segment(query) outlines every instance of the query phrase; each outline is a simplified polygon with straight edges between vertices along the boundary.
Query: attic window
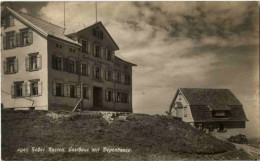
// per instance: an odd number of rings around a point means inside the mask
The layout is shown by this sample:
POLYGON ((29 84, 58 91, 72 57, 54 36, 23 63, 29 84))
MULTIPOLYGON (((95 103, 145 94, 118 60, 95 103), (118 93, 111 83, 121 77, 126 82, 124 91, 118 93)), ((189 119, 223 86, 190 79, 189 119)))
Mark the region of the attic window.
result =
POLYGON ((93 28, 92 32, 93 36, 98 38, 103 39, 103 32, 93 28))
POLYGON ((227 118, 231 116, 231 112, 229 111, 212 111, 212 114, 213 118, 227 118))
POLYGON ((2 22, 2 23, 5 28, 14 26, 14 19, 12 15, 7 15, 9 16, 5 16, 5 17, 2 22))

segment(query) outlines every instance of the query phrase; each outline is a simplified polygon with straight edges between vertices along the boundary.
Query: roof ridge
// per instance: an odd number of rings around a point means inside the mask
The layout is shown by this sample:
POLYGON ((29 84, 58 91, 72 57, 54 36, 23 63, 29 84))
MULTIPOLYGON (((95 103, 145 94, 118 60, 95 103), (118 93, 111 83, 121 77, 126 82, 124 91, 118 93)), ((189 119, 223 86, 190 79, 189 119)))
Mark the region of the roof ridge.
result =
POLYGON ((18 11, 12 10, 19 13, 25 14, 37 19, 41 20, 50 24, 54 25, 63 29, 65 29, 65 28, 58 25, 52 23, 43 19, 32 15, 21 11, 18 11))

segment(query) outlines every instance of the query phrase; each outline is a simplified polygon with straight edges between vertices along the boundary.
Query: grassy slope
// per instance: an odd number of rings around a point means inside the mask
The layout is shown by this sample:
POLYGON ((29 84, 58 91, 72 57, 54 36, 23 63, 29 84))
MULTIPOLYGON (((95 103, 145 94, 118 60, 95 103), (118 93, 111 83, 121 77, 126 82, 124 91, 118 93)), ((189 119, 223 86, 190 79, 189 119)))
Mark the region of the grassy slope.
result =
POLYGON ((38 159, 59 160, 69 159, 78 160, 113 160, 132 159, 132 160, 187 159, 250 159, 246 152, 235 150, 234 144, 218 140, 211 136, 196 130, 186 123, 166 116, 153 116, 137 114, 132 114, 128 116, 126 120, 116 120, 109 125, 102 117, 102 115, 94 112, 75 113, 71 114, 67 113, 67 117, 61 117, 57 119, 46 116, 50 114, 48 111, 2 111, 2 158, 6 160, 25 159, 40 160, 38 159), (47 148, 49 147, 62 148, 76 147, 89 148, 94 148, 101 147, 128 148, 132 149, 132 153, 105 153, 101 152, 97 153, 31 153, 18 153, 17 148, 26 148, 37 147, 47 148))

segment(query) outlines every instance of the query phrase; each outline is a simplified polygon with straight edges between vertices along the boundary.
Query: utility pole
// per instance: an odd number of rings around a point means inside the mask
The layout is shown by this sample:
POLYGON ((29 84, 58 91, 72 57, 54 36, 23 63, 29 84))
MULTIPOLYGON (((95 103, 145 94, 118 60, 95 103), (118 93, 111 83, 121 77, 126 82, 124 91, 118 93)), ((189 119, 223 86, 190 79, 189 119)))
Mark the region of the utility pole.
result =
POLYGON ((64 28, 66 28, 65 23, 65 0, 64 3, 64 28))
POLYGON ((97 1, 95 1, 96 14, 96 24, 97 22, 97 1))

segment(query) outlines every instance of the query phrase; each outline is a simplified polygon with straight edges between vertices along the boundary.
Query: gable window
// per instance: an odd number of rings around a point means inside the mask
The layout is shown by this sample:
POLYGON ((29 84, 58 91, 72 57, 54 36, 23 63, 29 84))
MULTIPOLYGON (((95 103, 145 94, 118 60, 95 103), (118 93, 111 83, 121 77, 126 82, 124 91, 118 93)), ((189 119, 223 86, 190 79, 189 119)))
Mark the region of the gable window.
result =
POLYGON ((75 91, 76 86, 74 85, 70 85, 70 97, 76 98, 74 97, 76 97, 76 89, 75 91))
POLYGON ((184 112, 184 117, 187 117, 187 107, 185 107, 183 108, 184 112))
POLYGON ((6 60, 4 60, 4 74, 10 74, 17 73, 18 71, 18 59, 17 59, 14 57, 9 57, 11 58, 6 58, 6 60))
POLYGON ((84 40, 82 40, 82 52, 86 53, 87 51, 87 42, 84 40))
POLYGON ((14 26, 14 17, 12 15, 9 15, 5 16, 2 22, 2 24, 5 28, 14 26))
POLYGON ((112 60, 112 57, 111 50, 107 49, 106 58, 108 60, 112 60))
POLYGON ((100 52, 102 52, 100 50, 100 46, 98 45, 94 45, 94 56, 100 58, 101 56, 100 52))
POLYGON ((101 69, 98 67, 94 67, 94 78, 101 79, 101 69))
POLYGON ((7 44, 6 42, 6 48, 9 49, 15 48, 15 32, 13 31, 11 32, 6 33, 6 40, 7 44))
POLYGON ((98 30, 98 29, 93 28, 92 31, 93 36, 98 38, 103 39, 103 32, 98 30))
POLYGON ((61 57, 58 57, 54 55, 52 55, 52 68, 57 70, 61 70, 61 57))
POLYGON ((75 61, 71 60, 68 60, 68 64, 69 68, 68 67, 68 72, 75 73, 75 61))
POLYGON ((26 31, 21 31, 22 41, 22 43, 25 47, 25 45, 29 45, 29 37, 28 30, 24 30, 26 31))
POLYGON ((89 99, 88 92, 88 88, 89 87, 85 86, 83 88, 83 98, 85 99, 89 99))
POLYGON ((82 70, 82 75, 87 76, 88 75, 87 64, 82 64, 81 69, 82 67, 81 72, 82 70))
POLYGON ((56 43, 56 48, 60 48, 61 50, 62 46, 62 45, 56 43))

